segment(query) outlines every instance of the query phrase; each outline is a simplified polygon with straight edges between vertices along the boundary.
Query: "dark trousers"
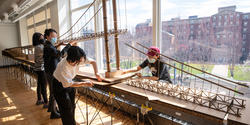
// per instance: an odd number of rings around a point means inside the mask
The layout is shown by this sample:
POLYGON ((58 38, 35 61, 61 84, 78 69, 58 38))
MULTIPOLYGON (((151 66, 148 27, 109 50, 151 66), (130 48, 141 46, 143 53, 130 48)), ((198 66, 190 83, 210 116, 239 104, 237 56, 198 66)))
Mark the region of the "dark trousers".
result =
POLYGON ((53 82, 54 93, 56 101, 57 101, 60 112, 61 118, 63 125, 74 125, 76 124, 74 114, 75 116, 75 91, 76 93, 75 88, 69 87, 65 88, 63 87, 61 82, 60 82, 56 79, 54 79, 53 82))
POLYGON ((45 75, 44 71, 36 71, 37 77, 37 96, 38 100, 41 100, 41 95, 42 95, 44 102, 44 103, 48 103, 47 94, 47 84, 45 75))
POLYGON ((54 96, 53 87, 53 78, 54 78, 52 73, 46 73, 48 84, 49 82, 49 91, 50 89, 49 102, 48 111, 52 112, 50 113, 52 114, 57 113, 56 106, 56 101, 54 96))

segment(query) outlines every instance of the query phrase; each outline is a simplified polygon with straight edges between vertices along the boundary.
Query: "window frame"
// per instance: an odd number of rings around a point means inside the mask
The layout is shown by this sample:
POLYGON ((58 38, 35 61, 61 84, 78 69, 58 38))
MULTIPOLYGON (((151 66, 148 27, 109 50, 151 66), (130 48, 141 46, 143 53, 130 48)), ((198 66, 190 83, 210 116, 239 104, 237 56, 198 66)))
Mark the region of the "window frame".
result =
MULTIPOLYGON (((32 44, 32 36, 30 36, 29 32, 32 28, 34 31, 34 33, 37 32, 37 27, 44 25, 46 25, 46 28, 50 28, 49 25, 49 23, 51 27, 51 19, 50 21, 51 15, 49 18, 48 16, 48 12, 47 10, 51 8, 48 8, 48 5, 46 5, 42 7, 36 11, 27 16, 26 22, 29 20, 27 19, 33 18, 33 24, 27 25, 27 32, 28 36, 29 44, 32 44), (42 11, 46 12, 44 13, 45 19, 41 20, 37 22, 35 19, 35 16, 40 13, 42 12, 42 11)), ((44 33, 42 32, 41 32, 42 34, 44 33)))

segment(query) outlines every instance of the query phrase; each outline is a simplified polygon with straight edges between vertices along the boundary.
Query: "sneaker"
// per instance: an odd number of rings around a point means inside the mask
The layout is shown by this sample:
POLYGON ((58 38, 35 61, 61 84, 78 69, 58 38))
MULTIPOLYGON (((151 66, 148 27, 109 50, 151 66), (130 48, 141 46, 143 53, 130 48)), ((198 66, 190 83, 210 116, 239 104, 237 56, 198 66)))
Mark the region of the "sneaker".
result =
POLYGON ((36 105, 40 105, 45 103, 44 102, 40 100, 37 100, 36 105))

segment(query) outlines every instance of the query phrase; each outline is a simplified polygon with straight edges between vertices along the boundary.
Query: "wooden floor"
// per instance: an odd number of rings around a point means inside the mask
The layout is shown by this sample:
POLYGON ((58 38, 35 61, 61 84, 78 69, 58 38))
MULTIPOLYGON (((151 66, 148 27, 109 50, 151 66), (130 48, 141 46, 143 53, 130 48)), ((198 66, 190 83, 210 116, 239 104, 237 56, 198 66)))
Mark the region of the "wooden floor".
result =
MULTIPOLYGON (((49 119, 49 114, 46 109, 42 109, 42 105, 38 106, 35 105, 36 100, 36 96, 35 87, 30 88, 26 86, 23 82, 16 80, 12 78, 6 73, 5 69, 1 68, 0 71, 0 81, 1 79, 0 86, 0 125, 61 125, 61 119, 52 119, 54 120, 49 119)), ((84 120, 85 108, 86 104, 81 98, 77 105, 75 116, 76 118, 77 124, 85 124, 84 120)), ((92 124, 97 125, 99 124, 110 125, 109 107, 105 107, 100 113, 97 118, 92 124)), ((135 121, 126 116, 124 116, 121 112, 117 112, 113 120, 113 125, 135 124, 135 121)), ((89 105, 89 118, 95 112, 95 108, 89 105)))

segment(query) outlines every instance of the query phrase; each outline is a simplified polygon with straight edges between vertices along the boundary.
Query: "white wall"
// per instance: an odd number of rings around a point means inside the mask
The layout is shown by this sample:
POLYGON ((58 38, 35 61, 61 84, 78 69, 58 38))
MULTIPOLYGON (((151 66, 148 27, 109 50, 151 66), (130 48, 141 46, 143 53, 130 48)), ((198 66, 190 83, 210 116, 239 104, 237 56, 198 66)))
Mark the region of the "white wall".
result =
MULTIPOLYGON (((0 22, 0 49, 1 51, 7 48, 17 47, 20 46, 24 46, 29 45, 28 38, 27 28, 27 24, 26 17, 22 18, 16 23, 14 24, 1 24, 0 22)), ((53 0, 52 2, 48 4, 48 7, 50 7, 51 23, 51 27, 57 31, 58 31, 58 35, 62 34, 68 30, 70 28, 71 24, 70 9, 69 4, 69 0, 53 0)), ((2 54, 0 51, 0 66, 4 65, 3 64, 2 61, 2 54)))
MULTIPOLYGON (((27 29, 27 22, 26 17, 22 17, 17 23, 13 24, 4 24, 0 23, 0 51, 4 50, 4 49, 9 48, 29 45, 27 29)), ((50 7, 51 23, 51 27, 60 33, 65 31, 70 26, 69 8, 68 6, 69 0, 53 0, 52 2, 48 4, 48 7, 50 7), (65 16, 60 17, 60 21, 59 22, 58 10, 60 10, 61 14, 64 15, 63 13, 68 12, 65 16), (60 24, 60 29, 59 27, 60 24)), ((3 66, 2 59, 2 53, 0 52, 0 66, 3 66)), ((35 7, 34 5, 33 9, 35 7)))
POLYGON ((15 24, 6 24, 0 23, 0 52, 1 50, 0 55, 0 66, 4 65, 3 64, 2 61, 2 50, 7 49, 5 48, 10 48, 20 46, 20 43, 18 37, 18 33, 17 26, 16 22, 15 24))

